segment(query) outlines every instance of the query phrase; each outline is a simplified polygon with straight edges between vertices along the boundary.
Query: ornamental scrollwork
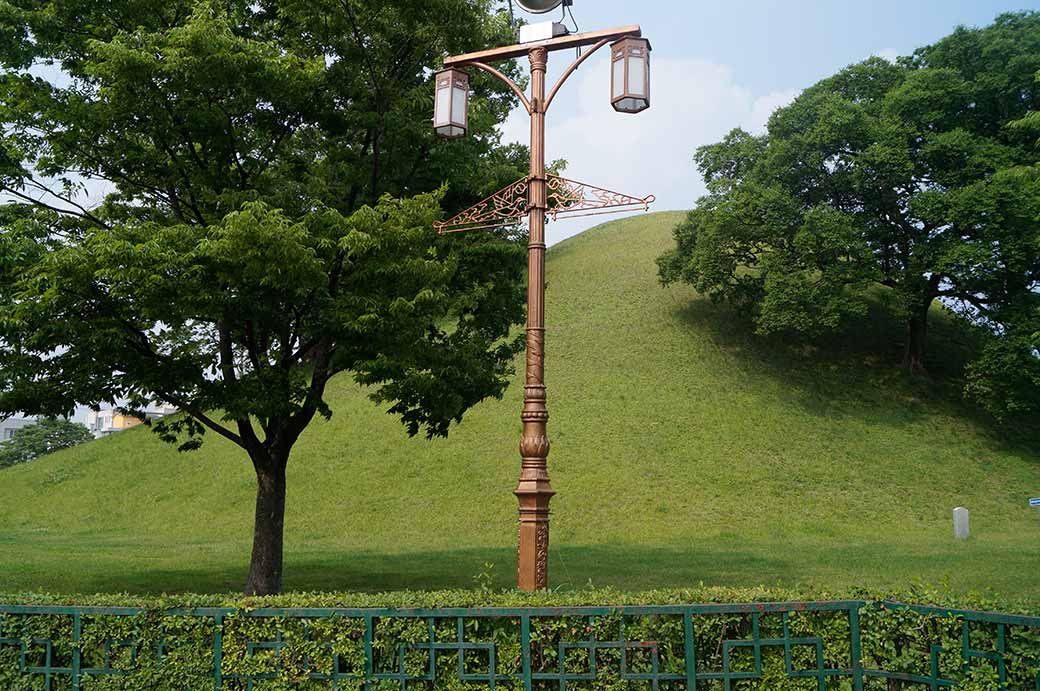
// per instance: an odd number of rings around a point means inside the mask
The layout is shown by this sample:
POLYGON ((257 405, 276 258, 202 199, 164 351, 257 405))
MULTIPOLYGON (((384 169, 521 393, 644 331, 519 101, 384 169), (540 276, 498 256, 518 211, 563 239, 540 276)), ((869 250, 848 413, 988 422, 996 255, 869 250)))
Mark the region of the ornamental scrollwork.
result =
MULTIPOLYGON (((640 198, 549 174, 546 178, 546 216, 554 221, 563 216, 572 217, 616 213, 641 209, 647 211, 656 198, 652 195, 640 198)), ((531 210, 530 195, 531 177, 524 177, 449 220, 434 222, 434 227, 440 234, 444 234, 483 229, 490 229, 519 224, 531 210)))

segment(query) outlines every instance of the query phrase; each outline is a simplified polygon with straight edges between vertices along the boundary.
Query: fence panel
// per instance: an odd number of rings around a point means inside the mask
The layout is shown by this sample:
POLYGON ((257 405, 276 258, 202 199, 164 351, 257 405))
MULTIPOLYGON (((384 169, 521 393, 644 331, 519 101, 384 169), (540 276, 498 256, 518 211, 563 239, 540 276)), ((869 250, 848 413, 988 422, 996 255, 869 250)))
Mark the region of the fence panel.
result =
POLYGON ((854 691, 964 688, 973 690, 1040 691, 1040 618, 915 606, 892 602, 837 601, 698 605, 397 610, 389 609, 173 609, 162 612, 139 608, 0 606, 0 688, 21 691, 98 691, 136 689, 152 691, 256 691, 283 689, 381 691, 385 689, 563 691, 628 689, 726 691, 854 691))

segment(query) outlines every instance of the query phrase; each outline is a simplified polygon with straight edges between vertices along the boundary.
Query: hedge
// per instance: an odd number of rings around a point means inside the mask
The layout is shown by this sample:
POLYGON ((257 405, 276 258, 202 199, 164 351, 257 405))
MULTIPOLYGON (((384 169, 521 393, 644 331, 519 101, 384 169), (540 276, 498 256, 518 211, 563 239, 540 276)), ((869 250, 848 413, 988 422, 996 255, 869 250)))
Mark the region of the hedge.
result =
POLYGON ((701 588, 641 593, 595 590, 525 594, 484 590, 374 594, 297 593, 268 598, 196 595, 154 597, 33 594, 0 595, 0 689, 11 691, 81 689, 92 691, 150 691, 334 689, 554 689, 589 690, 654 689, 883 690, 958 688, 968 691, 1040 691, 1040 617, 1033 605, 986 596, 962 596, 921 588, 905 592, 813 592, 772 589, 701 588))

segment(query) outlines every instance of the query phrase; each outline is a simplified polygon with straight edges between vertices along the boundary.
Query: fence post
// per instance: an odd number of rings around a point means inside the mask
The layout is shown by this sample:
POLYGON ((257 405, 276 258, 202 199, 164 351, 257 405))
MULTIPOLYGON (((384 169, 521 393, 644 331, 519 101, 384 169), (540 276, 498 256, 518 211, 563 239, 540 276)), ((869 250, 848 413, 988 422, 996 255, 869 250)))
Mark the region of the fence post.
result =
POLYGON ((849 620, 851 641, 850 644, 850 650, 853 673, 854 691, 863 691, 864 685, 864 673, 862 664, 861 639, 859 611, 864 603, 859 603, 849 608, 849 620))
POLYGON ((222 687, 222 649, 223 625, 224 613, 217 613, 214 618, 215 622, 214 641, 214 651, 213 655, 214 661, 214 687, 215 691, 221 691, 222 687))
POLYGON ((687 691, 696 691, 696 659, 693 617, 691 611, 686 611, 683 616, 684 620, 685 667, 686 665, 687 691))
POLYGON ((523 676, 525 691, 532 691, 533 687, 532 670, 532 657, 530 631, 530 616, 524 613, 521 617, 521 636, 523 676))
POLYGON ((73 691, 80 691, 81 685, 81 667, 82 663, 81 656, 81 645, 82 621, 80 612, 76 611, 74 615, 73 640, 72 661, 72 685, 73 691))
POLYGON ((373 649, 374 627, 373 616, 370 614, 365 616, 365 621, 366 625, 364 638, 365 656, 365 678, 364 687, 365 691, 370 691, 374 674, 374 654, 373 649))

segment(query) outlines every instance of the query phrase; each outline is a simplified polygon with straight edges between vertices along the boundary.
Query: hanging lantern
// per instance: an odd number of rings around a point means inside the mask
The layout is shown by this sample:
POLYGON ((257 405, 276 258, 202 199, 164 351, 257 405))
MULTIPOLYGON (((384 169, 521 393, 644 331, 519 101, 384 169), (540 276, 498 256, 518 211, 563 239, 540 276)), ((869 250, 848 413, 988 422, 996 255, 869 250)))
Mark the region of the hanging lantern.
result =
POLYGON ((463 137, 466 133, 468 128, 468 112, 469 78, 465 72, 453 69, 447 69, 436 74, 436 82, 434 129, 439 137, 451 139, 463 137))
POLYGON ((612 106, 620 113, 638 113, 650 108, 650 53, 652 49, 648 40, 640 38, 626 38, 612 44, 612 106))

